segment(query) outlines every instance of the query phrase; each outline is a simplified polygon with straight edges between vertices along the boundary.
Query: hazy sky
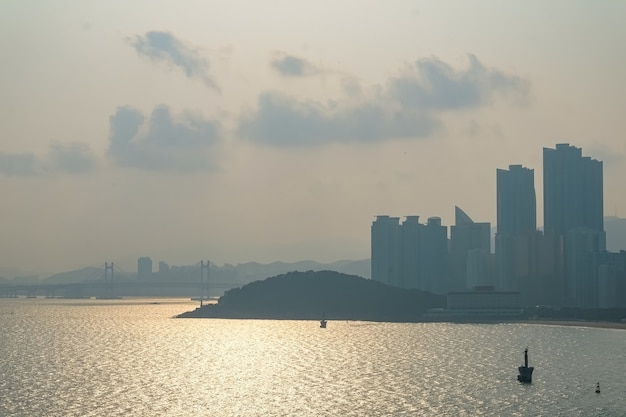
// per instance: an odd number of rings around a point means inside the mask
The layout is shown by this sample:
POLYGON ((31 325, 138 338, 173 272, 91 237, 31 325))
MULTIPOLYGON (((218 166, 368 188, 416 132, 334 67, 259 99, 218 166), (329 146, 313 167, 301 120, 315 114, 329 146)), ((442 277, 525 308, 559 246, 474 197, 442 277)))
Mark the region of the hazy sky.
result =
POLYGON ((370 256, 370 226, 376 215, 440 217, 445 225, 452 225, 457 204, 476 221, 496 222, 496 169, 519 163, 535 170, 539 221, 542 225, 542 148, 565 142, 583 148, 583 154, 604 161, 605 214, 626 217, 626 116, 626 1, 323 1, 156 1, 9 0, 0 2, 0 141, 0 186, 2 209, 0 220, 0 267, 40 272, 56 272, 114 261, 130 272, 136 270, 136 257, 146 256, 175 265, 195 263, 202 259, 217 263, 358 259, 370 256))

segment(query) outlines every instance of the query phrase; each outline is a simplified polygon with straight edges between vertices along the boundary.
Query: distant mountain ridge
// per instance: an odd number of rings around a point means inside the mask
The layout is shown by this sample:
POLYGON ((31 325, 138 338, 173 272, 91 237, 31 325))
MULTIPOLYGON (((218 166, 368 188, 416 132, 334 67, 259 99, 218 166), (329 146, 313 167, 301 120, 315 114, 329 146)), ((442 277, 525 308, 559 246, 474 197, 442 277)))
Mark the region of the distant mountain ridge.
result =
MULTIPOLYGON (((351 275, 355 275, 365 278, 370 278, 370 259, 361 260, 342 260, 330 263, 322 263, 310 260, 306 260, 295 262, 274 262, 267 264, 251 262, 234 265, 228 264, 221 266, 211 264, 210 279, 215 282, 226 282, 238 285, 244 285, 250 282, 261 280, 269 277, 294 271, 313 271, 330 270, 351 275)), ((104 276, 103 267, 86 267, 75 270, 58 273, 45 278, 40 281, 52 284, 75 283, 85 281, 100 279, 104 276)), ((173 267, 173 280, 186 281, 194 280, 200 274, 198 266, 189 265, 173 267)), ((30 283, 38 281, 36 275, 23 278, 16 278, 21 282, 26 280, 30 283)), ((134 272, 125 274, 126 278, 134 279, 138 275, 134 272)), ((0 278, 0 282, 8 283, 12 281, 0 278)))

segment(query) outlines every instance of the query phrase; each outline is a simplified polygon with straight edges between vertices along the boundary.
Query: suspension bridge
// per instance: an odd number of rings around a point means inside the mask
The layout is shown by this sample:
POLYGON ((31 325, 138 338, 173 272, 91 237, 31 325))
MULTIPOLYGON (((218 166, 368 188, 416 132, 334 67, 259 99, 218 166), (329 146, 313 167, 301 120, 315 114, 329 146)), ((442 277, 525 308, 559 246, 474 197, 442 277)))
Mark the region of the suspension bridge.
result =
POLYGON ((147 278, 139 279, 135 273, 128 273, 112 262, 105 262, 104 267, 90 269, 91 273, 83 278, 74 279, 73 282, 50 282, 49 279, 34 283, 0 283, 0 298, 13 298, 23 296, 33 298, 41 297, 52 298, 88 298, 113 299, 125 296, 182 296, 196 298, 201 302, 218 292, 240 286, 239 283, 218 282, 210 280, 209 269, 210 265, 208 261, 201 261, 190 267, 181 267, 183 271, 174 278, 172 274, 162 275, 154 274, 147 278))

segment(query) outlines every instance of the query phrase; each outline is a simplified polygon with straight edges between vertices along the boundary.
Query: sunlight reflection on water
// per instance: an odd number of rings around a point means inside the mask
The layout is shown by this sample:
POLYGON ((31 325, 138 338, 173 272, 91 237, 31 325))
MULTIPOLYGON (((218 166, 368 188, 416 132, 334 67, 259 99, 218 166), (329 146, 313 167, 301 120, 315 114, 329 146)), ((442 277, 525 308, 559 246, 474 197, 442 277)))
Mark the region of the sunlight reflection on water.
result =
POLYGON ((173 319, 173 315, 196 308, 194 303, 177 300, 163 300, 157 305, 144 300, 121 300, 116 302, 17 299, 0 301, 0 415, 129 416, 286 416, 515 415, 621 416, 626 408, 622 378, 626 369, 623 359, 626 331, 522 324, 408 324, 329 321, 328 329, 320 329, 317 321, 173 319), (515 379, 525 346, 530 346, 530 362, 536 368, 533 385, 520 385, 515 379), (594 394, 595 381, 602 382, 602 394, 594 394))

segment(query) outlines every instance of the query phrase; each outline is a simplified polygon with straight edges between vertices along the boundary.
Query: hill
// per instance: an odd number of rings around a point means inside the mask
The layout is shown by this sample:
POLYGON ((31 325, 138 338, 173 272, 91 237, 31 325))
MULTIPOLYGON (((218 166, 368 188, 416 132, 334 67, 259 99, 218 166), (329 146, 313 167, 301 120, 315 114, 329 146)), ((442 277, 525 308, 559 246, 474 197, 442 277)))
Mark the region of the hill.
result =
POLYGON ((284 319, 320 319, 324 314, 328 320, 354 320, 408 322, 419 321, 422 315, 430 308, 445 306, 445 297, 417 290, 412 290, 389 286, 379 282, 352 275, 343 274, 335 271, 308 271, 306 272, 291 272, 247 284, 242 287, 229 290, 219 299, 217 304, 209 304, 190 312, 184 313, 178 317, 233 318, 284 319))

